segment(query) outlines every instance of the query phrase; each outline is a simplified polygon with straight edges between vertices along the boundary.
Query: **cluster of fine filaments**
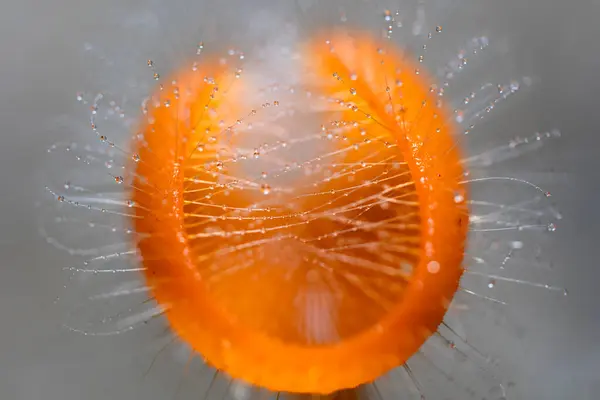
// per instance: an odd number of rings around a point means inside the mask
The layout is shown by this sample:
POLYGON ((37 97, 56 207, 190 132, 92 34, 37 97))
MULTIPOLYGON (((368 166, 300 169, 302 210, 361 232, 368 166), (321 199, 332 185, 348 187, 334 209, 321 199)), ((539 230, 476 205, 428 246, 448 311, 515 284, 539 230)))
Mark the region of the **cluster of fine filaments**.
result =
MULTIPOLYGON (((353 83, 360 78, 350 71, 333 73, 330 79, 337 92, 325 97, 288 81, 256 85, 252 57, 236 48, 219 58, 226 73, 222 77, 204 76, 206 117, 194 127, 198 137, 187 159, 183 192, 186 234, 202 275, 217 299, 254 325, 274 334, 284 328, 270 325, 277 318, 243 314, 236 303, 228 305, 227 283, 232 275, 261 280, 260 268, 286 266, 284 275, 304 274, 305 289, 288 298, 274 297, 272 302, 282 302, 278 312, 295 316, 284 330, 297 332, 290 340, 309 345, 334 343, 374 323, 400 299, 419 259, 420 223, 415 183, 391 136, 368 128, 379 121, 358 100, 363 93, 353 83), (211 106, 218 101, 226 103, 231 90, 246 80, 251 88, 242 107, 225 109, 211 106), (314 104, 311 114, 353 110, 353 119, 332 119, 324 123, 296 111, 305 104, 314 104), (343 314, 336 305, 343 293, 353 293, 356 302, 346 301, 343 314), (369 310, 358 319, 348 317, 367 305, 369 310), (315 268, 303 270, 308 263, 315 268)), ((77 93, 77 101, 90 111, 80 140, 54 144, 48 151, 60 166, 59 180, 45 187, 49 201, 43 205, 45 219, 39 230, 49 244, 72 255, 74 262, 64 268, 67 283, 55 301, 72 309, 63 325, 68 331, 91 336, 118 336, 142 327, 153 334, 137 333, 155 347, 146 375, 169 350, 181 356, 182 375, 190 378, 179 383, 177 391, 240 399, 284 396, 245 384, 209 367, 170 331, 162 316, 169 305, 152 302, 151 290, 140 277, 145 268, 131 239, 134 233, 130 221, 140 216, 129 194, 136 190, 133 166, 151 161, 128 149, 139 117, 136 105, 119 103, 121 93, 77 93)), ((516 288, 566 293, 563 289, 536 278, 546 267, 539 259, 539 245, 561 217, 551 203, 550 193, 523 178, 496 173, 499 165, 537 150, 545 141, 561 136, 554 129, 494 144, 466 156, 461 162, 465 172, 460 182, 470 192, 456 190, 453 200, 469 208, 469 242, 465 258, 465 274, 442 325, 407 363, 359 390, 362 395, 373 398, 436 398, 438 394, 459 398, 483 395, 491 399, 505 399, 510 386, 481 339, 471 340, 472 313, 501 315, 511 303, 507 293, 516 288)), ((533 81, 528 78, 477 84, 464 94, 453 87, 456 77, 467 73, 469 61, 489 49, 488 38, 479 36, 469 41, 447 62, 437 68, 426 68, 430 44, 443 32, 441 26, 422 36, 420 50, 415 56, 416 65, 438 72, 438 84, 430 86, 431 98, 451 105, 452 120, 443 122, 460 126, 457 146, 469 149, 469 140, 480 140, 486 133, 486 122, 533 81)), ((149 81, 178 97, 179 83, 166 80, 153 61, 148 59, 149 81)), ((142 116, 149 107, 173 107, 158 96, 150 96, 141 103, 142 116)), ((206 45, 200 43, 189 72, 200 71, 206 45)), ((388 37, 400 26, 392 12, 384 14, 388 37)), ((404 82, 389 77, 389 87, 401 87, 404 82)), ((270 294, 253 292, 248 284, 248 298, 270 294)), ((389 96, 391 109, 403 101, 389 96)), ((69 128, 80 129, 75 122, 69 121, 69 128)))

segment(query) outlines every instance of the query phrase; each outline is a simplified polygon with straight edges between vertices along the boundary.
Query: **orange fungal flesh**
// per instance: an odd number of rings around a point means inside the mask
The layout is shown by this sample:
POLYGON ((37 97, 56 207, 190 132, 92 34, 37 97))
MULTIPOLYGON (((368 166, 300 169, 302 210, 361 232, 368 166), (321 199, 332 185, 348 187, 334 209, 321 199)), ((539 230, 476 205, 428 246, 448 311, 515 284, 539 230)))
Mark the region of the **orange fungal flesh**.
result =
POLYGON ((184 71, 153 98, 134 148, 141 161, 136 162, 132 198, 136 205, 134 224, 147 281, 175 332, 214 367, 244 381, 281 392, 329 393, 369 382, 408 360, 438 327, 458 286, 468 223, 464 188, 459 184, 463 174, 447 112, 436 104, 426 77, 399 53, 364 35, 336 34, 313 39, 299 50, 298 65, 302 85, 294 90, 311 94, 288 106, 282 98, 247 110, 249 78, 236 79, 231 70, 217 62, 206 61, 195 71, 184 71))

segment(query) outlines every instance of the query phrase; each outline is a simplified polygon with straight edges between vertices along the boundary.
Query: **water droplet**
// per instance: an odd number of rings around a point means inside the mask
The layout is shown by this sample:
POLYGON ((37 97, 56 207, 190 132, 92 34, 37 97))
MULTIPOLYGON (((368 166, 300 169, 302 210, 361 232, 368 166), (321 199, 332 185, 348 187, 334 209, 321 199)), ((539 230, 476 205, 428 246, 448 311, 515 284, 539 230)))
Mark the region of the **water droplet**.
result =
POLYGON ((550 232, 555 232, 557 228, 555 224, 553 223, 551 223, 547 225, 547 230, 550 232))
POLYGON ((154 66, 154 62, 152 60, 148 59, 147 62, 147 66, 151 68, 154 66))
POLYGON ((496 280, 494 279, 490 279, 488 282, 488 288, 494 288, 496 283, 496 280))
POLYGON ((515 241, 511 242, 511 247, 514 249, 519 249, 523 248, 524 245, 522 241, 515 241))
POLYGON ((114 178, 116 183, 120 184, 123 183, 124 179, 122 176, 115 176, 114 178))
POLYGON ((261 190, 264 195, 268 195, 271 191, 271 187, 267 184, 262 184, 261 186, 261 190))
POLYGON ((199 152, 203 152, 204 150, 204 144, 198 144, 196 147, 196 148, 199 152))
POLYGON ((356 96, 357 92, 355 88, 350 88, 349 93, 350 91, 350 94, 354 96, 355 94, 356 96))
POLYGON ((57 197, 57 199, 59 202, 63 202, 65 201, 65 197, 61 195, 57 197))
POLYGON ((434 274, 438 273, 440 269, 440 263, 434 260, 428 262, 427 267, 428 272, 434 274))
POLYGON ((134 153, 132 156, 132 160, 135 162, 139 162, 140 160, 140 156, 138 154, 134 153))
POLYGON ((199 55, 201 54, 203 49, 204 49, 204 42, 199 42, 197 46, 196 54, 199 55))
POLYGON ((153 78, 158 81, 160 77, 161 76, 157 73, 154 73, 153 78))
POLYGON ((441 31, 442 33, 442 26, 437 25, 439 26, 436 27, 436 32, 440 33, 441 31))

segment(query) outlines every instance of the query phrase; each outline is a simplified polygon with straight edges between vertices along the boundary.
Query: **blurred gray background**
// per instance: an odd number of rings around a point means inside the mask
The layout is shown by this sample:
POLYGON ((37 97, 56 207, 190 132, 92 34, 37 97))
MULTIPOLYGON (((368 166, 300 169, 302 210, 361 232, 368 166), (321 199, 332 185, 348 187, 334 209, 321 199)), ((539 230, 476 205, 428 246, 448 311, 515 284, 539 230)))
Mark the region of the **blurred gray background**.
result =
MULTIPOLYGON (((114 57, 127 57, 129 48, 138 46, 133 59, 122 64, 143 62, 153 48, 193 43, 195 39, 178 42, 178 38, 205 26, 235 36, 246 16, 263 9, 273 12, 293 13, 293 7, 274 1, 180 2, 128 0, 81 1, 63 0, 6 0, 0 3, 0 184, 0 400, 172 399, 175 384, 162 384, 155 374, 150 380, 140 377, 157 348, 147 350, 144 360, 136 359, 129 350, 136 347, 136 340, 116 343, 69 334, 60 328, 61 314, 50 303, 61 291, 60 268, 69 263, 69 257, 48 245, 39 234, 34 204, 46 196, 40 174, 45 168, 45 149, 54 142, 68 138, 71 133, 61 131, 53 121, 56 116, 77 113, 74 95, 93 79, 82 51, 85 42, 98 43, 114 57)), ((520 377, 513 398, 528 400, 600 400, 600 310, 598 248, 600 241, 600 148, 598 98, 600 91, 600 0, 559 1, 555 0, 482 0, 463 7, 458 1, 451 20, 454 31, 463 27, 470 36, 483 29, 505 40, 509 50, 504 59, 515 71, 540 77, 542 81, 517 108, 511 108, 509 128, 532 130, 558 127, 564 133, 560 141, 531 156, 528 168, 552 194, 564 217, 545 256, 555 264, 553 280, 570 289, 568 298, 560 302, 533 304, 515 318, 526 327, 527 335, 514 338, 514 346, 524 354, 510 365, 520 377)), ((334 4, 351 8, 351 3, 339 1, 334 4)), ((106 84, 98 77, 97 90, 106 84)), ((369 9, 362 0, 359 7, 369 9)), ((164 371, 176 375, 181 371, 164 371)))

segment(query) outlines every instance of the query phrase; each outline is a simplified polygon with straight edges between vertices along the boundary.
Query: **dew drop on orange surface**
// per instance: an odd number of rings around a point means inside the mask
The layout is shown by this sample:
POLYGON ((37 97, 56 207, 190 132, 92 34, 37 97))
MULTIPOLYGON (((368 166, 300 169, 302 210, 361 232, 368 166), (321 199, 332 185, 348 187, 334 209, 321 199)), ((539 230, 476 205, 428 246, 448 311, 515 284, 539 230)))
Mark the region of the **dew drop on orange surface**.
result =
POLYGON ((153 97, 133 149, 137 157, 131 200, 137 205, 134 223, 147 281, 156 300, 163 306, 172 329, 211 365, 233 377, 280 392, 329 393, 372 381, 410 358, 439 325, 458 286, 468 223, 465 201, 466 194, 460 182, 463 175, 449 112, 436 103, 426 73, 415 74, 415 66, 400 52, 363 34, 338 33, 314 38, 300 48, 292 73, 300 77, 291 93, 250 108, 257 78, 249 72, 236 79, 231 69, 207 58, 195 71, 188 67, 153 97))

